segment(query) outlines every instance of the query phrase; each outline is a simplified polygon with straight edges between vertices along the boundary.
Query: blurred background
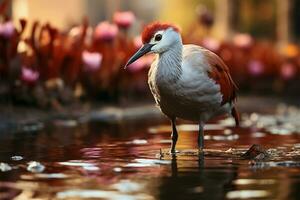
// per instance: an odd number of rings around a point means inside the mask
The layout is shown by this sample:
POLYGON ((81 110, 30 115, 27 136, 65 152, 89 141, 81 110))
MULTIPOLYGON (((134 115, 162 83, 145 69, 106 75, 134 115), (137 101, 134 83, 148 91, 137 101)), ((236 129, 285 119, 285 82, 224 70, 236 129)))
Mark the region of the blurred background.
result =
POLYGON ((0 199, 142 199, 146 200, 167 199, 300 199, 300 133, 300 103, 299 99, 300 79, 300 0, 115 0, 0 0, 0 199), (153 59, 152 55, 145 56, 124 69, 126 62, 142 45, 140 34, 144 26, 155 20, 177 24, 181 29, 184 43, 198 44, 216 53, 224 60, 239 88, 237 106, 241 116, 241 126, 236 128, 233 118, 212 119, 205 127, 205 159, 196 151, 198 125, 179 120, 177 127, 180 134, 177 146, 179 152, 174 156, 169 154, 171 128, 169 122, 154 105, 154 101, 147 84, 148 71, 153 59))
POLYGON ((181 27, 184 43, 194 43, 205 47, 221 56, 230 68, 233 78, 239 87, 240 94, 263 95, 279 96, 284 95, 290 98, 296 96, 300 88, 300 58, 299 53, 300 31, 300 0, 267 0, 263 1, 255 0, 188 0, 184 1, 176 0, 172 1, 160 0, 113 0, 67 0, 63 1, 55 0, 0 0, 0 102, 8 102, 17 105, 31 105, 43 108, 59 108, 74 102, 98 102, 122 104, 129 104, 138 100, 148 101, 152 100, 147 84, 147 73, 153 57, 147 56, 134 63, 125 71, 123 67, 127 60, 142 44, 139 36, 142 29, 149 22, 157 20, 174 23, 181 27))

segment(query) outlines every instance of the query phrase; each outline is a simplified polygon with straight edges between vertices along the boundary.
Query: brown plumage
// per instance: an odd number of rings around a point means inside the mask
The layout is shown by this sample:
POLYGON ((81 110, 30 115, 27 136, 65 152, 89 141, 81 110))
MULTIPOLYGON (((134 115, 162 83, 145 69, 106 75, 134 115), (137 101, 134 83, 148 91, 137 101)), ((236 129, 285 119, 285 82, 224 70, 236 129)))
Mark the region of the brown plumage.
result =
MULTIPOLYGON (((237 97, 236 98, 236 93, 238 89, 236 85, 232 79, 228 68, 221 58, 214 53, 208 50, 204 49, 203 50, 203 54, 205 55, 208 62, 211 67, 211 71, 208 71, 208 76, 214 80, 216 81, 216 83, 220 85, 220 91, 222 95, 222 100, 221 105, 223 105, 227 103, 235 101, 237 97)), ((236 126, 239 126, 239 115, 236 108, 234 107, 233 106, 231 113, 235 120, 236 124, 236 126)))

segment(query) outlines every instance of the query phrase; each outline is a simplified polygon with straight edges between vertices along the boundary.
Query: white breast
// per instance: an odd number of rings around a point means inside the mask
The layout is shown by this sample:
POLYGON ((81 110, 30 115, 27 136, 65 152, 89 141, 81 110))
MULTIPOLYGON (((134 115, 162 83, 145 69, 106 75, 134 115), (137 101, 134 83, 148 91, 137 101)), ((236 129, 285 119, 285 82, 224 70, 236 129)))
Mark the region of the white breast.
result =
POLYGON ((169 62, 154 62, 149 73, 149 84, 152 92, 163 113, 164 113, 169 117, 177 117, 188 120, 199 121, 199 120, 206 121, 218 113, 219 115, 220 106, 222 99, 219 85, 207 76, 207 64, 203 58, 201 53, 193 48, 193 45, 185 45, 182 52, 181 70, 174 73, 174 67, 167 64, 169 62))

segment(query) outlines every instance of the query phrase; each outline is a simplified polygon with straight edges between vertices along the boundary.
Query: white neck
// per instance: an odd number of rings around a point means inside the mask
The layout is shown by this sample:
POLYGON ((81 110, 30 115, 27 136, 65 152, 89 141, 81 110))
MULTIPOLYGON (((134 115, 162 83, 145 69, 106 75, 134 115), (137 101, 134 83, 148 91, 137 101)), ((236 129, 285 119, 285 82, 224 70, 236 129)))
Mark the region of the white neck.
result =
POLYGON ((168 82, 173 81, 171 82, 175 81, 176 82, 180 77, 182 73, 182 52, 183 46, 181 40, 180 42, 174 43, 171 48, 159 54, 158 61, 158 65, 157 65, 159 73, 160 78, 161 78, 168 82))

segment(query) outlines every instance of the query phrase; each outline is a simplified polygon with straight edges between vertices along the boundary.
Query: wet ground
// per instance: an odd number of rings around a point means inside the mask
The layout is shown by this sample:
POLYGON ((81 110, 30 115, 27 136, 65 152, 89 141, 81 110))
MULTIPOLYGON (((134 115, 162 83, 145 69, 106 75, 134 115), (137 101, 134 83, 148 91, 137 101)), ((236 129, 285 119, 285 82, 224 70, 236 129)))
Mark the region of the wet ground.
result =
POLYGON ((172 156, 167 152, 170 145, 170 128, 167 121, 156 118, 139 121, 131 120, 120 121, 116 120, 112 123, 86 120, 61 118, 38 124, 27 124, 25 130, 12 133, 0 133, 0 199, 15 199, 19 200, 34 199, 110 199, 134 200, 171 199, 300 199, 300 133, 300 112, 297 107, 278 105, 273 114, 253 113, 243 114, 242 128, 234 128, 232 119, 224 119, 209 123, 205 128, 205 152, 204 156, 198 154, 196 150, 197 126, 183 121, 178 122, 179 140, 177 147, 179 151, 176 156, 172 156), (263 153, 245 158, 244 154, 252 144, 257 144, 264 149, 263 153))

